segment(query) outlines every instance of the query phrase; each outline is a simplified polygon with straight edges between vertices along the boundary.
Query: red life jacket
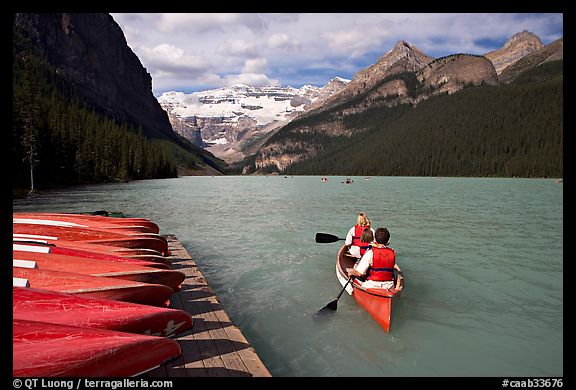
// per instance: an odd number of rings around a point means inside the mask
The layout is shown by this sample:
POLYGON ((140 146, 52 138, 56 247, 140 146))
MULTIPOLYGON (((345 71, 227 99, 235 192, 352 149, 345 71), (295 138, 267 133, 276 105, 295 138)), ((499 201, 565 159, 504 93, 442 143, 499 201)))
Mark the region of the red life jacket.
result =
POLYGON ((370 248, 370 243, 362 241, 361 240, 361 236, 363 232, 366 228, 370 228, 370 226, 364 226, 354 225, 354 234, 352 238, 352 242, 351 245, 358 246, 360 247, 360 255, 363 256, 366 251, 370 248))
POLYGON ((370 226, 364 226, 354 225, 354 233, 352 237, 352 243, 351 245, 361 246, 367 244, 362 241, 361 240, 361 236, 363 232, 366 228, 370 228, 370 226))
POLYGON ((371 247, 370 243, 365 242, 361 241, 361 245, 359 246, 360 250, 360 256, 363 256, 367 250, 371 248, 371 247))
POLYGON ((373 247, 372 249, 373 257, 372 264, 368 271, 367 279, 377 281, 390 281, 394 280, 394 276, 393 272, 395 263, 395 252, 392 248, 384 247, 373 247))

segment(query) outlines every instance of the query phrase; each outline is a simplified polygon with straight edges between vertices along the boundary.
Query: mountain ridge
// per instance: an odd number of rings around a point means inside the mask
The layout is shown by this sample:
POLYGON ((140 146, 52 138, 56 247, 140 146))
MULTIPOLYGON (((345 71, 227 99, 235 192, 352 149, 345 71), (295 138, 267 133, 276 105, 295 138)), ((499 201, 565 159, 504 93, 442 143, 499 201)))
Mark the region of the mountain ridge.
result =
POLYGON ((109 13, 14 13, 12 17, 13 47, 13 155, 15 171, 19 173, 13 183, 15 187, 37 184, 44 186, 67 184, 119 181, 150 178, 173 177, 183 173, 190 174, 222 173, 226 165, 204 150, 195 146, 173 131, 167 115, 152 93, 152 78, 127 43, 122 30, 109 13), (32 172, 37 172, 33 181, 32 172))
MULTIPOLYGON (((283 171, 290 165, 315 156, 323 146, 317 142, 325 143, 339 137, 350 137, 359 132, 365 131, 360 127, 349 127, 352 118, 377 107, 392 107, 400 105, 415 106, 434 96, 458 93, 464 89, 477 86, 497 86, 501 85, 496 69, 492 61, 485 56, 459 53, 432 60, 420 68, 410 61, 411 56, 406 55, 406 50, 415 50, 414 46, 400 40, 392 50, 378 60, 377 64, 384 64, 380 67, 374 65, 358 72, 347 86, 321 106, 307 112, 280 130, 265 143, 253 159, 247 160, 243 173, 283 171), (323 141, 312 139, 322 137, 323 141), (366 80, 374 80, 365 84, 366 80), (370 88, 362 88, 368 84, 370 88)), ((532 42, 539 42, 539 38, 528 32, 523 32, 515 35, 505 43, 502 50, 493 52, 492 58, 500 61, 515 59, 508 67, 521 59, 543 49, 532 42)), ((553 54, 552 58, 561 58, 561 55, 553 54)))
MULTIPOLYGON (((137 56, 128 46, 122 30, 110 14, 56 13, 33 14, 29 13, 17 13, 14 20, 15 29, 26 46, 31 46, 56 69, 56 73, 78 94, 102 113, 121 122, 129 122, 141 127, 149 137, 163 138, 174 137, 166 114, 152 94, 152 79, 137 56)), ((16 52, 21 52, 17 38, 14 42, 16 52)))
POLYGON ((497 50, 484 54, 494 65, 497 74, 500 75, 504 69, 511 65, 523 57, 543 47, 544 46, 539 37, 532 33, 526 30, 524 30, 515 34, 509 39, 505 43, 503 47, 497 50))
POLYGON ((182 135, 229 162, 238 161, 245 157, 243 150, 247 141, 252 144, 266 135, 335 93, 350 81, 336 76, 323 87, 305 85, 299 88, 270 86, 254 87, 241 84, 187 94, 175 91, 164 92, 157 100, 168 114, 173 128, 182 135))
MULTIPOLYGON (((349 106, 337 119, 333 116, 314 130, 335 136, 344 135, 351 136, 352 132, 346 128, 342 119, 349 115, 354 115, 369 108, 377 102, 390 106, 401 104, 415 105, 432 96, 445 93, 455 93, 467 87, 475 85, 496 85, 500 83, 499 77, 506 78, 509 72, 501 73, 519 60, 543 47, 539 37, 525 30, 510 37, 500 49, 481 55, 457 53, 438 58, 431 57, 414 45, 404 40, 399 41, 373 64, 357 72, 352 79, 341 85, 324 98, 307 102, 306 108, 290 115, 286 115, 272 125, 268 125, 265 131, 255 131, 254 129, 262 126, 253 115, 246 115, 240 132, 231 128, 227 131, 223 130, 230 122, 230 112, 240 116, 246 112, 229 110, 210 120, 198 110, 187 120, 181 110, 178 116, 178 109, 158 99, 169 114, 173 127, 178 128, 189 139, 194 139, 197 144, 206 148, 230 163, 236 163, 254 151, 255 145, 261 145, 260 157, 256 157, 256 165, 263 169, 266 165, 266 156, 271 156, 269 148, 278 152, 282 146, 269 144, 275 133, 299 117, 308 117, 332 111, 340 105, 352 100, 363 101, 349 106), (252 146, 249 151, 246 147, 247 143, 252 146), (218 134, 226 136, 218 138, 218 134)), ((283 158, 284 163, 274 162, 278 169, 284 169, 286 162, 296 162, 297 156, 283 158)), ((255 112, 263 109, 262 105, 249 107, 255 112)), ((309 153, 313 154, 314 150, 303 148, 309 153)), ((215 90, 197 93, 211 93, 215 90)), ((304 128, 299 131, 310 131, 304 128)), ((322 88, 327 87, 335 79, 322 88)))

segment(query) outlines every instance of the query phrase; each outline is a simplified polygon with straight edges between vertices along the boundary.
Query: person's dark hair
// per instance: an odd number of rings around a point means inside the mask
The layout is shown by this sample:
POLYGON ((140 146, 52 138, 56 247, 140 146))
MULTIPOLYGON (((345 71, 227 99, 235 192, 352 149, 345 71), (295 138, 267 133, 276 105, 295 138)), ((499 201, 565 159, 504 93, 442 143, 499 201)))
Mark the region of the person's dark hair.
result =
POLYGON ((390 234, 387 228, 380 227, 375 230, 375 240, 379 243, 384 245, 388 244, 390 238, 390 234))

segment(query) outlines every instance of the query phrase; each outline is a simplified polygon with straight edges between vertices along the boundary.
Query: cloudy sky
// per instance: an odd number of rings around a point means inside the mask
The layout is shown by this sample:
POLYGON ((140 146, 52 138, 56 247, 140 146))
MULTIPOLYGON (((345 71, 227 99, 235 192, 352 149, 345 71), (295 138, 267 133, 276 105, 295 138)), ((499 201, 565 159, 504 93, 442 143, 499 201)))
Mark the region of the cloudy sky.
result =
POLYGON ((112 13, 113 17, 123 30, 128 43, 152 76, 154 96, 173 90, 188 93, 241 83, 255 86, 274 85, 300 87, 306 84, 321 86, 336 76, 351 79, 356 72, 373 64, 400 40, 405 40, 434 58, 456 53, 484 54, 501 47, 515 33, 527 30, 539 36, 543 43, 547 44, 563 36, 563 14, 497 13, 448 14, 436 13, 387 14, 383 13, 210 13, 112 13))

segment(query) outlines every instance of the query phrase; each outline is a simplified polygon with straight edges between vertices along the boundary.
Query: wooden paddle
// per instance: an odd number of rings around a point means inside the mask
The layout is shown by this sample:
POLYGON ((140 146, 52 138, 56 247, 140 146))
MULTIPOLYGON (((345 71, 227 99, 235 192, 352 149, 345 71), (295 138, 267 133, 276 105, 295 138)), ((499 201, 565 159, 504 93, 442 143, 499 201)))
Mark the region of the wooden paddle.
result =
POLYGON ((340 238, 334 235, 326 233, 316 233, 315 239, 317 243, 331 243, 336 242, 340 240, 345 240, 345 238, 340 238))

